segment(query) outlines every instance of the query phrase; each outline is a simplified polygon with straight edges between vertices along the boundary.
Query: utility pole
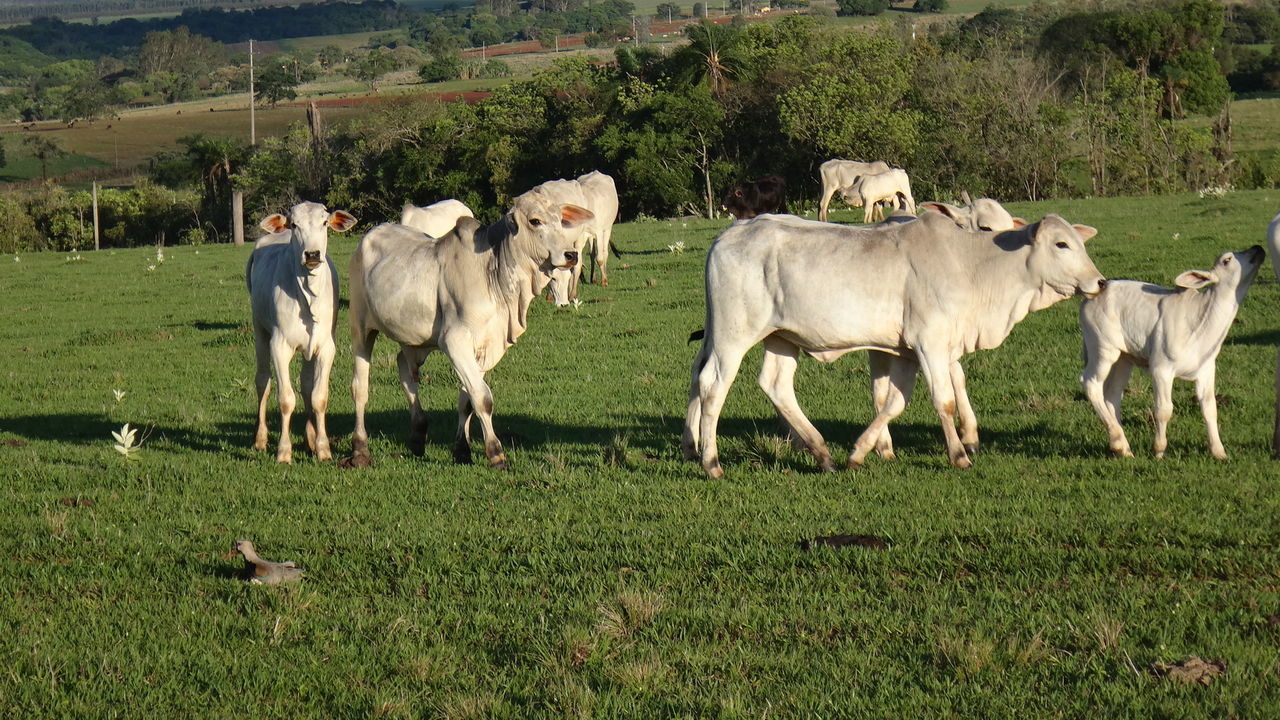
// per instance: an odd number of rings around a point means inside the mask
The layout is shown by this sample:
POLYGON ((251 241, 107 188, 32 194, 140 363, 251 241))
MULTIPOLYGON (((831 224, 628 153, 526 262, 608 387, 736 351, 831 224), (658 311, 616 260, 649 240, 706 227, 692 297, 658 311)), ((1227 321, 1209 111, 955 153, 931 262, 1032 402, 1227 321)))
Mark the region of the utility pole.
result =
POLYGON ((250 142, 251 145, 256 145, 255 99, 254 84, 254 52, 253 45, 254 41, 250 38, 249 43, 249 91, 250 129, 251 133, 250 142))
POLYGON ((92 209, 95 251, 100 249, 100 235, 99 216, 98 193, 98 186, 95 180, 92 184, 92 209))

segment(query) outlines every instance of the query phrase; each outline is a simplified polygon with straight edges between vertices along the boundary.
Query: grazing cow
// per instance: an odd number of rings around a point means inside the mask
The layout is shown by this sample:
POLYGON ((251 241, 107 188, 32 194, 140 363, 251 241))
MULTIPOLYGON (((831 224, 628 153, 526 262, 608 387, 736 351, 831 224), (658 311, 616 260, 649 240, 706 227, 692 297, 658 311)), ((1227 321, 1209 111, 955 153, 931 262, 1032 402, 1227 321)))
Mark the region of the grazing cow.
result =
POLYGON ((1111 452, 1118 457, 1133 457, 1119 419, 1122 396, 1134 366, 1146 367, 1151 376, 1155 424, 1154 457, 1163 458, 1167 445, 1167 426, 1173 412, 1172 393, 1174 377, 1196 381, 1195 390, 1207 428, 1211 456, 1222 461, 1227 457, 1219 436, 1215 390, 1216 360, 1235 315, 1266 255, 1262 247, 1256 245, 1245 251, 1224 253, 1210 270, 1187 270, 1174 279, 1178 290, 1130 280, 1112 280, 1104 292, 1080 305, 1080 322, 1084 338, 1086 366, 1082 376, 1084 391, 1108 431, 1111 452))
POLYGON ((303 359, 300 380, 306 415, 306 439, 319 461, 330 460, 331 454, 325 421, 329 391, 329 376, 335 351, 334 339, 338 302, 338 276, 332 259, 327 256, 328 229, 344 232, 356 224, 356 218, 341 210, 329 212, 322 204, 307 202, 296 204, 286 216, 274 213, 259 224, 271 234, 258 240, 246 266, 246 277, 251 302, 257 367, 255 382, 259 407, 254 449, 265 450, 269 439, 266 418, 267 399, 274 367, 282 426, 276 454, 277 462, 290 463, 293 457, 289 422, 296 403, 288 370, 295 352, 301 351, 303 359))
MULTIPOLYGON (((1271 254, 1273 271, 1280 282, 1280 212, 1273 219, 1268 228, 1267 236, 1268 248, 1271 254)), ((1276 458, 1280 458, 1280 350, 1278 350, 1277 359, 1276 382, 1276 414, 1273 438, 1273 454, 1276 458)))
POLYGON ((593 268, 590 281, 594 283, 594 266, 599 266, 601 274, 601 287, 608 286, 606 267, 610 250, 617 254, 611 242, 612 227, 617 217, 619 203, 615 183, 611 176, 597 171, 593 171, 573 180, 557 180, 543 183, 542 187, 566 202, 577 204, 591 211, 595 217, 585 227, 578 245, 578 261, 571 270, 554 270, 550 284, 552 299, 557 306, 567 306, 576 295, 584 258, 582 251, 588 241, 592 246, 593 268))
POLYGON ((989 198, 979 198, 963 208, 945 203, 929 201, 920 204, 921 208, 940 213, 950 218, 963 228, 972 231, 990 231, 999 232, 1025 226, 1028 222, 1019 217, 1012 216, 999 202, 989 198))
POLYGON ((870 223, 883 218, 883 213, 880 207, 882 203, 914 214, 917 208, 911 192, 909 178, 906 172, 900 169, 891 169, 881 173, 864 175, 851 186, 841 190, 842 197, 849 204, 855 207, 861 205, 864 209, 864 223, 870 223))
MULTIPOLYGON (((972 465, 955 429, 956 396, 951 368, 962 354, 998 346, 1024 316, 1078 293, 1095 296, 1106 284, 1089 258, 1083 243, 1097 231, 1051 215, 1028 227, 999 234, 967 232, 937 213, 926 213, 921 219, 869 231, 772 215, 734 224, 722 233, 708 251, 706 274, 706 333, 694 363, 682 447, 687 458, 700 457, 703 469, 712 477, 723 476, 716 445, 717 417, 746 351, 763 340, 765 354, 759 381, 775 408, 825 471, 834 469, 824 440, 797 405, 792 383, 800 351, 827 363, 852 350, 873 349, 896 355, 914 354, 923 371, 944 430, 950 463, 959 468, 972 465)), ((915 375, 913 366, 909 377, 890 377, 896 391, 856 442, 847 465, 859 468, 886 425, 904 410, 915 375)))
POLYGON ((864 175, 884 172, 891 169, 887 163, 880 161, 866 163, 862 162, 838 159, 834 159, 824 162, 820 167, 820 177, 823 189, 820 201, 819 220, 826 222, 828 218, 828 210, 830 199, 834 194, 852 186, 864 175))
POLYGON ((427 427, 419 396, 418 369, 432 349, 444 351, 462 383, 458 404, 459 421, 453 449, 455 462, 470 463, 470 426, 472 412, 479 416, 485 439, 485 455, 491 466, 505 468, 508 460, 492 426, 493 397, 484 377, 525 330, 529 304, 545 286, 553 269, 574 267, 583 227, 594 217, 588 209, 562 201, 540 186, 515 198, 511 210, 499 221, 484 228, 472 218, 461 218, 452 231, 433 243, 423 243, 421 233, 399 224, 380 224, 365 235, 351 258, 350 324, 355 358, 352 385, 356 420, 352 440, 353 466, 370 465, 365 417, 370 361, 375 339, 380 332, 399 344, 398 364, 402 386, 408 398, 411 411, 409 449, 417 456, 424 452, 427 427))
POLYGON ((433 238, 440 238, 452 230, 460 217, 474 217, 473 212, 463 203, 455 199, 447 199, 422 207, 406 204, 402 211, 400 224, 416 229, 433 238))
POLYGON ((738 219, 749 219, 761 214, 772 213, 787 213, 785 180, 777 175, 769 175, 756 180, 731 186, 723 195, 722 208, 738 219))

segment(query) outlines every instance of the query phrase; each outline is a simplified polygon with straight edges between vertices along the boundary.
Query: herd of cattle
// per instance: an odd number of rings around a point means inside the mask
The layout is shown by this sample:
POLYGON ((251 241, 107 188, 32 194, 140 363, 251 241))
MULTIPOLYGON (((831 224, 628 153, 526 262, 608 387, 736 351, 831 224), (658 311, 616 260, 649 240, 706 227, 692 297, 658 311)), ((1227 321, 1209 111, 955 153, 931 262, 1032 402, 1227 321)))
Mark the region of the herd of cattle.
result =
MULTIPOLYGON (((836 469, 825 441, 797 404, 793 380, 801 353, 827 363, 853 350, 869 350, 875 418, 856 441, 846 465, 859 468, 871 451, 893 458, 889 423, 903 412, 921 371, 942 426, 951 465, 967 468, 978 445, 978 426, 959 359, 977 350, 998 347, 1025 315, 1079 294, 1085 353, 1084 392, 1108 431, 1111 452, 1121 457, 1132 454, 1120 423, 1120 402, 1134 365, 1148 369, 1153 381, 1156 457, 1164 454, 1173 378, 1194 379, 1214 458, 1226 459, 1218 431, 1214 389, 1216 356, 1266 253, 1261 246, 1222 255, 1210 270, 1189 270, 1175 278, 1176 290, 1134 281, 1104 279, 1084 247, 1097 231, 1052 214, 1029 224, 987 197, 958 206, 937 202, 915 204, 906 172, 881 163, 832 160, 823 164, 819 222, 786 215, 785 183, 774 175, 728 189, 723 206, 738 219, 713 242, 706 257, 706 321, 693 367, 681 450, 713 477, 723 476, 715 441, 719 414, 745 353, 760 342, 765 347, 759 382, 794 439, 809 451, 823 470, 836 469), (850 226, 825 222, 830 200, 837 193, 871 223, 885 206, 893 213, 877 224, 850 226)), ((364 235, 350 260, 350 326, 354 359, 352 390, 356 417, 350 466, 370 465, 365 415, 371 354, 378 334, 399 343, 398 372, 410 406, 409 450, 424 453, 427 420, 419 399, 419 369, 431 350, 443 350, 460 380, 454 461, 471 463, 470 418, 479 416, 488 464, 505 468, 508 460, 492 424, 493 398, 484 377, 526 329, 528 307, 548 286, 557 305, 575 296, 588 242, 605 285, 611 230, 619 207, 611 177, 594 171, 575 180, 550 180, 515 198, 503 219, 485 227, 456 199, 404 210, 400 222, 379 224, 364 235)), ((325 422, 337 319, 339 277, 327 250, 328 230, 347 231, 357 222, 350 214, 306 201, 259 224, 270 233, 258 241, 246 267, 255 336, 258 419, 254 448, 268 447, 266 408, 274 369, 282 426, 275 459, 291 462, 290 418, 297 404, 288 370, 294 353, 303 354, 301 381, 308 445, 320 461, 332 458, 325 422)), ((1279 214, 1267 230, 1273 258, 1280 249, 1279 214)), ((1278 357, 1275 450, 1280 455, 1280 361, 1278 357)))

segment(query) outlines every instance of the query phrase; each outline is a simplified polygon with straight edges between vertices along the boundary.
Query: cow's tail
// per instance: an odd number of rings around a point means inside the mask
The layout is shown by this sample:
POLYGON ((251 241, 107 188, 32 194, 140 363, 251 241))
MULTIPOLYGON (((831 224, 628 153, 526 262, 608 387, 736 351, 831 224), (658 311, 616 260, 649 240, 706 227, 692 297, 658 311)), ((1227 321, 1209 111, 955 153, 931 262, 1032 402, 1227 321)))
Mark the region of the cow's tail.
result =
POLYGON ((695 341, 702 340, 705 338, 705 329, 699 329, 692 332, 686 342, 691 343, 695 341))
POLYGON ((252 296, 252 271, 254 260, 256 253, 251 252, 246 264, 246 269, 245 273, 246 285, 248 291, 252 296))
POLYGON ((615 257, 621 259, 623 255, 617 248, 611 238, 608 244, 608 248, 612 253, 615 257))

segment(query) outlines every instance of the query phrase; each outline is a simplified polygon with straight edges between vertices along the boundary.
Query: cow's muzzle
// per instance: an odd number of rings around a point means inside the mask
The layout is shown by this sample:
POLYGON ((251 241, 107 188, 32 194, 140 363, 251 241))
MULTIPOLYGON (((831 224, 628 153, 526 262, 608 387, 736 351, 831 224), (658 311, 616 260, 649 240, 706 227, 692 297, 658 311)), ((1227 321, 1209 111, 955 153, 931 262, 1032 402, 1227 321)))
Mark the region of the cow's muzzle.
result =
POLYGON ((321 251, 304 251, 303 265, 309 270, 313 270, 322 263, 321 251))
POLYGON ((1105 278, 1101 278, 1096 282, 1097 289, 1092 292, 1080 287, 1080 293, 1084 295, 1086 298, 1090 299, 1094 298, 1100 294, 1106 289, 1108 282, 1105 278))

